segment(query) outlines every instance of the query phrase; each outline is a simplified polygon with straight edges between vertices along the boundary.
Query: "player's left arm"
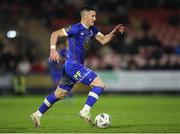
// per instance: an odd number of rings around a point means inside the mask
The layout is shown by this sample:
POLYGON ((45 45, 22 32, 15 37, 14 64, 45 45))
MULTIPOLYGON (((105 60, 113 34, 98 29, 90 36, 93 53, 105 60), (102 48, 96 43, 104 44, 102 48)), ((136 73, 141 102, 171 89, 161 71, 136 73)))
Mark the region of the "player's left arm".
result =
POLYGON ((97 41, 98 40, 102 45, 104 45, 110 42, 116 35, 116 34, 120 32, 121 34, 125 31, 125 27, 121 24, 120 24, 116 26, 110 33, 105 35, 99 32, 97 33, 95 37, 97 41))

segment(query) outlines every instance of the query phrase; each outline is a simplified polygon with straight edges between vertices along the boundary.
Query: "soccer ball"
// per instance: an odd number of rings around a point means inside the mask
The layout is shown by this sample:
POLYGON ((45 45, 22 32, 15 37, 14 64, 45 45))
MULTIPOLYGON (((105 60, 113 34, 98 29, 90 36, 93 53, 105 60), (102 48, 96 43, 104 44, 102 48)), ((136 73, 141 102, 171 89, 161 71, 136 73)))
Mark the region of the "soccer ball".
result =
POLYGON ((100 128, 106 128, 110 126, 112 122, 111 116, 109 114, 105 113, 100 113, 102 114, 98 114, 95 119, 96 126, 100 128))

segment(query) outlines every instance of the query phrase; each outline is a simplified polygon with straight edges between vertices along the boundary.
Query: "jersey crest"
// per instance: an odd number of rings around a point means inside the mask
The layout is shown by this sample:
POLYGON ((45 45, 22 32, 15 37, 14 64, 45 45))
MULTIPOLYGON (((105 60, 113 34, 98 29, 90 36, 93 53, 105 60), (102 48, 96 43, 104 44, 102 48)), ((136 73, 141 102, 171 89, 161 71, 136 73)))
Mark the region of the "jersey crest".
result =
POLYGON ((88 50, 91 44, 91 40, 88 38, 84 41, 84 45, 83 46, 85 50, 88 50))

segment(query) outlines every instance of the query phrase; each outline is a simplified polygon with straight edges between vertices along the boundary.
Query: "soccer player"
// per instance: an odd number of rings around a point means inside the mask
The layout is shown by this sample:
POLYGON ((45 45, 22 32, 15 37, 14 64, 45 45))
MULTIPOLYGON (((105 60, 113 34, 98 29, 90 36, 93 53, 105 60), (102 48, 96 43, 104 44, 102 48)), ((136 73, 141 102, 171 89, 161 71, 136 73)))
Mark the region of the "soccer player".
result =
POLYGON ((117 33, 124 33, 125 27, 120 24, 115 27, 110 33, 105 35, 98 31, 98 29, 94 26, 96 19, 96 12, 93 8, 89 7, 82 8, 80 13, 81 17, 80 23, 74 24, 70 26, 56 31, 51 34, 50 45, 50 59, 54 61, 59 61, 59 55, 56 49, 56 45, 58 38, 62 37, 67 36, 69 41, 69 48, 68 48, 66 60, 64 64, 63 70, 63 74, 59 84, 54 92, 46 97, 44 101, 37 111, 31 115, 31 117, 34 123, 35 127, 40 127, 40 119, 45 112, 56 102, 64 98, 72 88, 76 82, 80 82, 86 85, 91 87, 91 91, 89 93, 85 104, 81 111, 79 112, 79 116, 83 119, 90 125, 95 125, 91 118, 90 112, 92 107, 103 92, 105 85, 99 76, 95 72, 88 68, 84 66, 85 55, 91 45, 91 41, 93 37, 103 45, 109 43, 117 33))

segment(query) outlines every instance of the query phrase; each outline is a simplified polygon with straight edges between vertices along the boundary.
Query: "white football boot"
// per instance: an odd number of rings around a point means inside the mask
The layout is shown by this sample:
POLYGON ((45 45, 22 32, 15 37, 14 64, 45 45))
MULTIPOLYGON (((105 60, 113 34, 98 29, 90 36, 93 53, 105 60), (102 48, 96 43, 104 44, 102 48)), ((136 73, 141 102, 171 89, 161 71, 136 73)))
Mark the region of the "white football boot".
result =
POLYGON ((89 125, 94 126, 95 126, 95 124, 92 119, 91 116, 92 115, 88 112, 84 110, 82 110, 79 112, 79 116, 86 121, 89 125))
POLYGON ((30 116, 32 120, 34 125, 36 128, 40 128, 40 118, 36 113, 32 113, 30 116))

